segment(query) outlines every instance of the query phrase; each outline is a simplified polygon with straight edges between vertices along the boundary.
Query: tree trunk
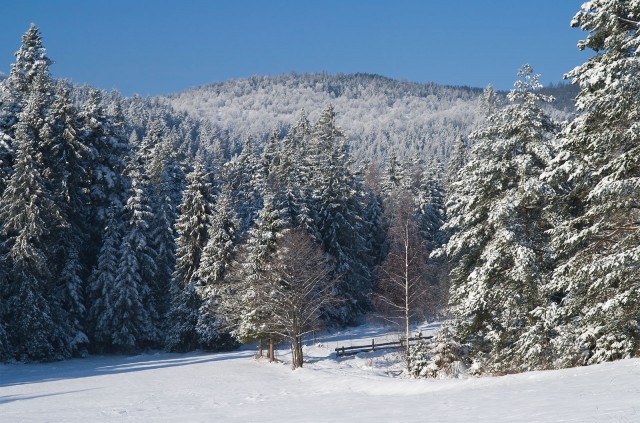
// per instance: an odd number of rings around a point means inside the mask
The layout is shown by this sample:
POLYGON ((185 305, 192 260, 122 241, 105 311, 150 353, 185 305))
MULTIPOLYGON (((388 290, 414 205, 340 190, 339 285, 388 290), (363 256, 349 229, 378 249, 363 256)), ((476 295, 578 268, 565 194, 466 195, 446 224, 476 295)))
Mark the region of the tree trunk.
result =
POLYGON ((299 368, 303 366, 302 338, 299 334, 293 337, 291 346, 292 356, 292 365, 293 369, 299 368))
POLYGON ((274 353, 274 348, 273 337, 270 336, 269 338, 269 342, 268 351, 269 362, 273 362, 275 360, 274 353))
POLYGON ((404 244, 405 250, 405 267, 404 271, 405 299, 405 353, 407 360, 407 370, 409 369, 410 363, 409 351, 410 329, 410 308, 409 310, 410 303, 409 290, 410 286, 409 263, 409 223, 408 220, 405 224, 404 244))
POLYGON ((261 337, 258 341, 258 357, 261 358, 263 357, 263 341, 261 337))

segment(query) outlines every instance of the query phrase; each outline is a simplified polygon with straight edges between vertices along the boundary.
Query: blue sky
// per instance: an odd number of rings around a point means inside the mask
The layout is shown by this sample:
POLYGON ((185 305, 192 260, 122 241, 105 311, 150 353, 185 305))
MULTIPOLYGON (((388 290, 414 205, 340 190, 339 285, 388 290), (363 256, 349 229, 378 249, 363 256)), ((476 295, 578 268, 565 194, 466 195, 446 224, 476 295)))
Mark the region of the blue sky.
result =
POLYGON ((51 69, 54 76, 107 89, 116 89, 127 95, 138 93, 144 95, 165 94, 208 83, 255 75, 272 75, 290 72, 369 72, 403 80, 483 87, 490 83, 500 89, 510 89, 519 66, 528 62, 541 75, 543 83, 560 82, 563 74, 586 60, 588 53, 579 51, 575 45, 586 33, 568 26, 583 1, 561 0, 240 0, 148 0, 12 0, 0 8, 0 72, 8 73, 22 35, 32 21, 40 28, 48 54, 55 62, 51 69))

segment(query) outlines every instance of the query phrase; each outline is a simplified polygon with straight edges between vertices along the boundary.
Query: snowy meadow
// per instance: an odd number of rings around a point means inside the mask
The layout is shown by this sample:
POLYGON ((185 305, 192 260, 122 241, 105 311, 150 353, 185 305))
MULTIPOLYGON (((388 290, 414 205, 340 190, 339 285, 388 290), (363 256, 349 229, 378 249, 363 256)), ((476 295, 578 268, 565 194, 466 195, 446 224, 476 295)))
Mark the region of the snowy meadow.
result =
POLYGON ((367 353, 336 359, 334 351, 337 346, 367 344, 373 336, 378 340, 384 339, 385 328, 364 326, 359 328, 318 337, 315 344, 307 343, 304 348, 308 360, 303 368, 291 372, 288 348, 278 350, 276 364, 254 359, 255 350, 249 348, 229 353, 145 354, 130 356, 100 356, 43 364, 8 364, 0 366, 0 414, 5 422, 83 422, 136 421, 243 422, 252 421, 275 422, 326 422, 355 421, 380 422, 632 422, 640 420, 640 360, 634 359, 564 370, 540 371, 508 376, 442 380, 426 379, 408 379, 398 374, 400 357, 397 352, 367 353))

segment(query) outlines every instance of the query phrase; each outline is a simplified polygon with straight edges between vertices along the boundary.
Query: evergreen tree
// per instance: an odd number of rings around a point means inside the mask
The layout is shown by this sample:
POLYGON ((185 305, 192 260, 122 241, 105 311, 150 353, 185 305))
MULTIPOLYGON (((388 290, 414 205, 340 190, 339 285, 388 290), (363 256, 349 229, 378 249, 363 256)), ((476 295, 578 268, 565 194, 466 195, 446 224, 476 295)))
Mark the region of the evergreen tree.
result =
POLYGON ((155 341, 157 336, 153 321, 153 317, 149 312, 145 303, 150 291, 144 284, 137 248, 138 241, 135 236, 128 234, 123 237, 119 249, 119 258, 120 266, 116 274, 112 289, 112 297, 111 308, 108 315, 102 318, 108 321, 108 326, 104 332, 109 334, 111 347, 117 351, 130 352, 155 341))
POLYGON ((266 197, 264 207, 260 212, 253 228, 248 231, 248 238, 242 247, 240 252, 231 271, 231 280, 234 285, 231 295, 226 289, 222 300, 221 309, 226 318, 233 321, 233 336, 242 342, 253 340, 268 336, 272 337, 277 335, 269 331, 268 327, 270 300, 268 294, 263 288, 271 269, 270 259, 276 248, 276 244, 286 231, 287 222, 282 217, 282 212, 274 208, 273 197, 266 197))
POLYGON ((67 225, 60 219, 61 213, 43 177, 42 156, 36 147, 42 143, 41 135, 49 103, 48 93, 50 89, 48 75, 38 74, 23 110, 19 115, 15 137, 16 160, 13 173, 0 201, 0 219, 6 247, 2 260, 8 267, 8 286, 6 315, 10 319, 7 323, 9 342, 16 357, 21 360, 42 360, 68 357, 71 352, 69 348, 71 334, 64 310, 60 307, 58 295, 53 288, 55 283, 51 269, 55 267, 51 252, 51 228, 67 225))
POLYGON ((84 279, 87 275, 86 263, 82 261, 80 252, 88 239, 87 214, 86 206, 88 198, 84 191, 86 187, 87 173, 83 166, 89 150, 81 141, 79 131, 78 113, 71 101, 69 91, 64 84, 59 84, 43 133, 42 145, 43 173, 47 182, 47 186, 60 210, 61 216, 68 223, 52 229, 52 252, 56 266, 54 270, 63 307, 69 314, 70 323, 75 333, 74 346, 80 347, 88 342, 83 326, 85 316, 84 279))
MULTIPOLYGON (((116 105, 116 109, 109 118, 104 106, 102 94, 98 90, 90 89, 87 101, 82 107, 80 115, 81 122, 82 142, 90 149, 83 166, 88 173, 88 189, 90 200, 90 209, 88 213, 92 220, 90 225, 97 230, 104 227, 106 212, 110 206, 123 207, 127 200, 127 194, 128 182, 125 176, 125 158, 130 155, 130 150, 125 133, 124 118, 120 107, 116 105)), ((92 248, 99 248, 99 233, 92 234, 92 248)))
POLYGON ((498 109, 500 105, 500 100, 495 90, 491 83, 485 87, 480 98, 480 104, 481 110, 487 118, 495 113, 498 109))
POLYGON ((416 196, 417 210, 420 217, 420 226, 423 239, 427 242, 430 251, 434 250, 442 245, 445 240, 445 236, 442 229, 446 219, 445 202, 445 192, 443 184, 443 171, 441 163, 437 161, 432 163, 424 170, 416 196))
POLYGON ((640 287, 637 282, 637 264, 640 260, 640 228, 638 224, 636 203, 639 194, 640 148, 637 141, 640 86, 637 76, 640 66, 637 57, 640 46, 638 27, 640 4, 621 0, 594 0, 584 4, 571 24, 588 32, 587 38, 579 43, 580 49, 592 49, 596 54, 567 74, 581 88, 575 103, 580 114, 563 129, 561 150, 548 177, 558 190, 563 201, 553 206, 560 224, 554 230, 553 245, 559 262, 549 288, 557 303, 548 310, 559 334, 553 341, 559 358, 556 364, 560 366, 595 363, 634 356, 640 352, 640 287))
POLYGON ((168 350, 190 350, 199 347, 199 342, 196 327, 200 311, 201 301, 197 288, 199 283, 196 273, 200 266, 202 254, 208 239, 208 231, 212 200, 212 189, 209 183, 202 164, 198 161, 193 170, 187 177, 187 186, 183 194, 182 202, 179 207, 180 214, 176 224, 176 265, 171 281, 171 302, 167 320, 168 332, 166 336, 165 345, 168 350))
POLYGON ((208 231, 208 237, 196 275, 201 285, 200 289, 203 300, 197 325, 200 342, 206 349, 225 349, 231 346, 230 338, 222 320, 219 315, 219 307, 220 295, 224 287, 224 278, 234 256, 240 224, 229 197, 228 191, 222 191, 217 200, 211 218, 208 231))
POLYGON ((463 136, 460 136, 455 139, 454 150, 451 152, 449 160, 447 164, 446 181, 448 188, 461 177, 460 173, 468 161, 468 146, 463 136))
POLYGON ((8 96, 4 87, 6 83, 0 82, 0 193, 4 191, 11 175, 14 157, 12 146, 11 137, 9 134, 12 130, 13 117, 9 111, 8 96))
POLYGON ((175 264, 175 238, 174 227, 177 217, 176 208, 181 198, 184 173, 181 164, 181 156, 178 151, 176 135, 169 132, 163 122, 156 120, 152 124, 151 128, 136 151, 138 161, 144 163, 145 173, 149 175, 150 202, 153 215, 150 225, 150 244, 156 255, 157 270, 152 285, 152 291, 159 315, 164 318, 170 303, 170 282, 175 264))
POLYGON ((327 311, 329 317, 343 323, 349 322, 359 314, 370 310, 368 295, 372 288, 372 270, 373 255, 366 249, 368 236, 365 231, 369 228, 361 220, 365 207, 363 183, 351 173, 345 137, 336 125, 334 108, 330 106, 322 112, 312 131, 310 144, 308 148, 310 153, 306 161, 303 176, 304 183, 308 184, 309 194, 308 201, 314 225, 310 233, 321 241, 326 252, 335 258, 336 272, 340 277, 336 287, 345 300, 341 305, 327 311))
POLYGON ((223 177, 225 190, 229 191, 231 203, 240 222, 239 232, 243 233, 247 231, 255 219, 258 212, 262 207, 262 195, 265 185, 265 174, 258 158, 258 154, 253 140, 249 139, 243 144, 242 151, 236 158, 225 165, 223 177))
MULTIPOLYGON (((552 156, 552 142, 556 128, 539 104, 550 99, 537 93, 541 86, 530 66, 525 65, 518 74, 521 78, 509 95, 510 105, 490 117, 487 124, 472 134, 476 142, 469 161, 462 171, 460 179, 452 185, 452 193, 448 205, 450 219, 446 226, 453 233, 444 249, 452 263, 450 301, 455 338, 465 340, 476 372, 507 372, 524 369, 546 367, 547 351, 538 349, 538 354, 528 355, 521 338, 537 322, 533 311, 545 304, 542 287, 550 268, 547 251, 547 240, 545 232, 550 227, 542 214, 548 189, 539 178, 552 156)), ((542 337, 539 341, 541 347, 546 340, 542 337)), ((537 345, 526 345, 533 349, 537 345)))
POLYGON ((115 283, 119 267, 119 249, 123 235, 122 215, 112 206, 107 211, 105 228, 101 247, 97 259, 97 263, 89 279, 88 292, 90 307, 88 314, 88 319, 93 347, 100 351, 105 348, 111 348, 112 330, 113 306, 116 300, 116 287, 115 283))
POLYGON ((29 93, 34 85, 36 78, 43 75, 48 75, 49 71, 49 67, 52 62, 46 55, 46 50, 43 45, 40 32, 36 25, 32 23, 27 31, 22 37, 22 45, 15 55, 16 61, 11 67, 9 79, 13 91, 21 95, 22 100, 26 101, 29 93))
POLYGON ((387 166, 382 176, 381 184, 383 193, 389 193, 395 190, 408 187, 408 177, 406 174, 406 170, 398 160, 395 154, 390 156, 387 166))
POLYGON ((156 255, 150 244, 150 233, 149 222, 152 216, 148 192, 148 182, 145 175, 141 172, 141 165, 132 159, 127 167, 127 173, 131 179, 130 195, 125 208, 123 232, 118 249, 118 260, 120 264, 115 275, 113 286, 109 287, 108 302, 111 306, 102 317, 107 326, 103 329, 103 333, 110 334, 110 347, 118 351, 129 352, 148 345, 153 345, 159 340, 157 311, 151 288, 156 271, 156 255))
POLYGON ((36 86, 35 79, 49 80, 49 67, 52 62, 46 54, 39 29, 33 23, 22 37, 22 45, 15 54, 16 62, 12 64, 10 74, 6 81, 2 81, 2 93, 0 97, 0 193, 4 191, 11 175, 15 156, 13 141, 17 127, 19 115, 36 86))

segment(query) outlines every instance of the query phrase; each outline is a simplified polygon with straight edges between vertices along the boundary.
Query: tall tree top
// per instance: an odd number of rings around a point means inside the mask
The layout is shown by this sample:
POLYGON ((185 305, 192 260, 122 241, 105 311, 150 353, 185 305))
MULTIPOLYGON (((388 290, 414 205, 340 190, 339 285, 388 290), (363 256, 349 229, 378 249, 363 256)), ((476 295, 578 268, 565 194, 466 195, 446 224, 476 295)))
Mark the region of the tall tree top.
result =
POLYGON ((43 46, 39 29, 33 23, 22 38, 22 45, 19 50, 15 53, 16 63, 12 65, 10 73, 9 79, 19 92, 25 92, 38 74, 49 76, 49 67, 52 62, 47 56, 45 48, 43 46))
POLYGON ((334 150, 336 145, 344 144, 345 140, 345 136, 336 124, 336 113, 332 104, 322 111, 318 120, 312 130, 312 134, 315 142, 320 150, 320 152, 334 150))
POLYGON ((551 96, 545 96, 538 93, 543 86, 540 82, 540 75, 535 73, 529 64, 525 64, 521 69, 519 69, 517 74, 519 78, 514 84, 514 89, 512 89, 508 95, 509 102, 517 102, 521 101, 530 104, 535 104, 541 102, 553 102, 554 98, 551 96))

